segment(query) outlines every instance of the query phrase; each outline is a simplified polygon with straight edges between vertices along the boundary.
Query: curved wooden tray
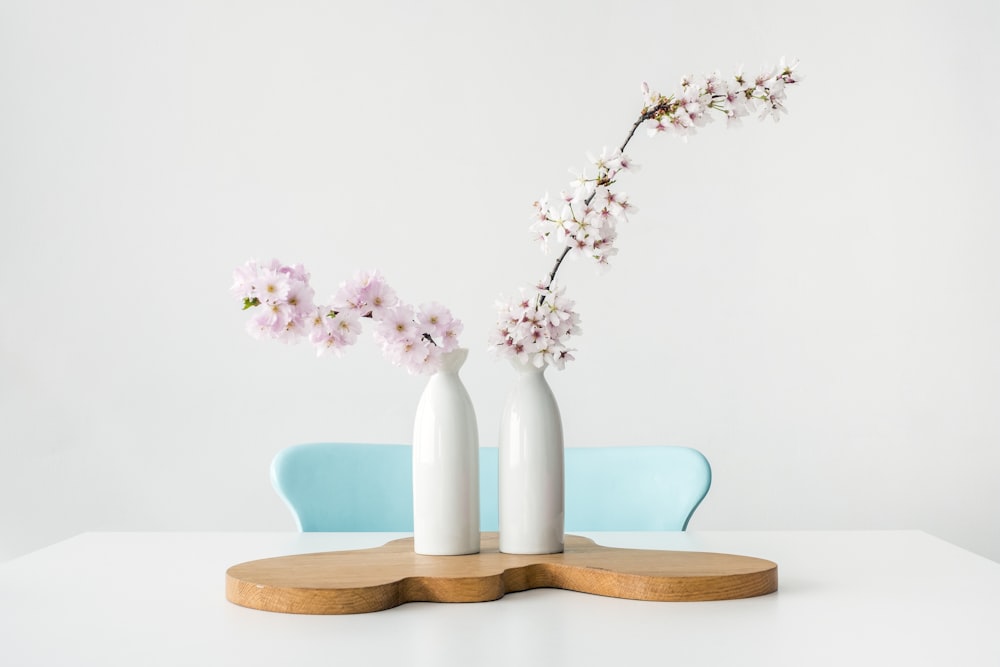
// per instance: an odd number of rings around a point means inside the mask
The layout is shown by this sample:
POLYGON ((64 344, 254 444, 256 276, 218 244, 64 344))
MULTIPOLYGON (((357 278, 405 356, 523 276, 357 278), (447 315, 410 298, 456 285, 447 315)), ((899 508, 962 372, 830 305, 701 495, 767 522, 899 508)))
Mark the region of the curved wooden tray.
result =
POLYGON ((452 602, 480 602, 500 599, 505 593, 537 588, 557 588, 612 597, 652 601, 698 601, 736 599, 762 595, 777 591, 777 565, 770 561, 744 556, 698 552, 641 550, 603 547, 584 537, 566 535, 564 554, 515 555, 498 552, 498 533, 482 533, 480 554, 461 556, 426 556, 413 553, 413 538, 394 540, 378 548, 287 556, 247 562, 228 568, 226 579, 227 600, 242 606, 269 611, 309 614, 348 614, 380 611, 413 601, 452 602))

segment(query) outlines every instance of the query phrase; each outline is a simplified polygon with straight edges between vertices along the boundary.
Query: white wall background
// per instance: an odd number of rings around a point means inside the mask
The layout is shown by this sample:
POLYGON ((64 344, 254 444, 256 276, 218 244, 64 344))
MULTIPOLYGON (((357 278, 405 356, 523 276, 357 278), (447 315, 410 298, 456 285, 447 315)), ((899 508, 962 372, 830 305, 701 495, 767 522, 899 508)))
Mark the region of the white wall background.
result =
POLYGON ((641 211, 619 237, 621 253, 608 275, 576 262, 561 273, 585 320, 576 363, 563 373, 549 372, 571 445, 673 443, 698 447, 714 464, 715 486, 691 523, 694 529, 922 529, 1000 561, 1000 269, 998 91, 1000 13, 993 2, 848 1, 807 6, 787 0, 698 3, 579 0, 541 3, 389 2, 167 2, 4 0, 0 11, 0 560, 87 530, 291 530, 292 520, 268 485, 269 459, 287 443, 324 440, 409 442, 412 415, 424 381, 386 364, 367 337, 345 359, 316 359, 310 348, 254 341, 243 332, 246 317, 228 291, 232 269, 249 257, 305 263, 322 297, 358 268, 381 268, 408 301, 444 301, 466 322, 463 343, 474 351, 462 374, 477 408, 483 444, 493 444, 511 371, 484 352, 496 297, 546 272, 550 263, 527 238, 531 200, 560 190, 588 151, 619 143, 639 110, 642 80, 666 92, 685 74, 776 62, 781 55, 801 57, 805 83, 790 92, 790 114, 779 124, 750 122, 736 132, 717 122, 688 142, 639 136, 630 151, 644 167, 625 187, 641 211))

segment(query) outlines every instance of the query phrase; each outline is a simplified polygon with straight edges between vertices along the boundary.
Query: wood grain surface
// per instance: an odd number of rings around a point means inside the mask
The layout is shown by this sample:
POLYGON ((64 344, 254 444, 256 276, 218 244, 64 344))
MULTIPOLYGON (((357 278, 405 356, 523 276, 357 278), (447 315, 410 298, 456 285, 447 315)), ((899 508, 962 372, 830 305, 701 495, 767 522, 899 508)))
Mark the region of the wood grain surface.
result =
POLYGON ((777 565, 770 561, 745 556, 698 552, 645 550, 603 547, 586 538, 567 534, 564 554, 515 555, 498 552, 498 533, 482 533, 482 553, 462 556, 429 556, 414 554, 412 538, 397 539, 377 548, 286 556, 253 561, 229 567, 226 578, 226 599, 241 606, 268 611, 308 614, 349 614, 381 611, 409 602, 481 602, 499 599, 508 593, 537 588, 555 588, 620 598, 653 601, 701 601, 735 599, 764 595, 778 590, 777 565))

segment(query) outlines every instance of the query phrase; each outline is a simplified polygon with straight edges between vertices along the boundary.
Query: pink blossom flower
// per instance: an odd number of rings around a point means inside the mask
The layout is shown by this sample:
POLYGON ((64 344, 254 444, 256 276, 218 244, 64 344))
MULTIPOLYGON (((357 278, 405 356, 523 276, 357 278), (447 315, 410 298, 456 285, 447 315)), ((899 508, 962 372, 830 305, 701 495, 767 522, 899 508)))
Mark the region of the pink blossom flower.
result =
POLYGON ((422 304, 417 313, 416 319, 418 327, 423 334, 429 335, 436 340, 443 338, 446 332, 453 327, 454 319, 450 311, 442 305, 433 301, 432 303, 422 304))
POLYGON ((400 305, 390 309, 383 309, 379 317, 375 317, 377 324, 375 332, 376 338, 384 344, 416 338, 420 336, 415 323, 413 309, 405 305, 400 305))
POLYGON ((302 264, 288 266, 282 265, 275 258, 272 262, 271 269, 288 276, 291 281, 299 283, 308 283, 310 276, 302 264))
POLYGON ((255 283, 259 272, 259 268, 256 261, 251 259, 246 262, 243 266, 236 268, 233 272, 234 283, 230 289, 239 297, 244 300, 252 300, 255 296, 256 287, 255 283))
POLYGON ((378 270, 369 272, 357 272, 351 280, 343 282, 332 300, 332 304, 338 309, 346 308, 360 311, 362 315, 380 319, 385 311, 394 307, 398 304, 399 300, 394 291, 384 280, 378 270))
POLYGON ((441 335, 441 343, 440 345, 442 352, 449 352, 459 347, 459 336, 463 329, 463 325, 460 320, 452 319, 449 325, 445 329, 441 335))
POLYGON ((396 363, 412 374, 416 374, 432 370, 435 360, 432 352, 434 348, 421 339, 408 339, 397 341, 394 353, 397 359, 396 363))
POLYGON ((308 283, 304 282, 292 282, 283 301, 293 310, 292 317, 298 320, 307 319, 315 309, 313 301, 314 291, 308 283))
POLYGON ((257 278, 255 282, 255 292, 256 296, 262 303, 269 304, 280 304, 285 300, 291 287, 291 284, 287 276, 271 270, 264 270, 257 278))
POLYGON ((347 310, 338 312, 328 317, 327 322, 327 326, 336 332, 341 341, 346 345, 353 345, 357 340, 362 331, 360 317, 356 311, 347 310))
POLYGON ((364 299, 370 309, 373 318, 377 320, 381 318, 386 312, 396 307, 400 302, 394 290, 386 284, 379 274, 375 272, 374 276, 363 289, 363 293, 364 299))

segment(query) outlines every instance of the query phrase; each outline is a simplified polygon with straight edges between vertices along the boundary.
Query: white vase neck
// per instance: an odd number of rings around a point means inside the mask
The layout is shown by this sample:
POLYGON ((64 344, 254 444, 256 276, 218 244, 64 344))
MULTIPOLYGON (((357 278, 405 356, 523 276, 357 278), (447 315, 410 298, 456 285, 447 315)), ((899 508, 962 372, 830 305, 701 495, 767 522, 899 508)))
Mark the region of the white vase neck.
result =
POLYGON ((541 367, 537 367, 529 362, 522 361, 514 358, 511 362, 516 371, 520 374, 537 375, 543 375, 549 366, 545 363, 541 367))
POLYGON ((445 373, 457 374, 466 360, 468 355, 468 348, 457 348, 453 350, 442 354, 442 364, 438 372, 445 373))

